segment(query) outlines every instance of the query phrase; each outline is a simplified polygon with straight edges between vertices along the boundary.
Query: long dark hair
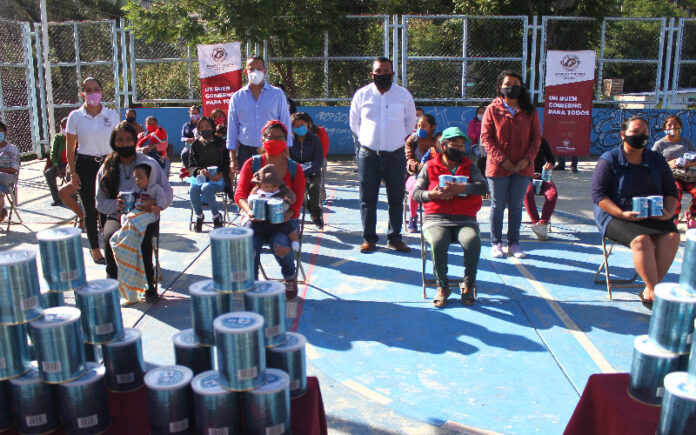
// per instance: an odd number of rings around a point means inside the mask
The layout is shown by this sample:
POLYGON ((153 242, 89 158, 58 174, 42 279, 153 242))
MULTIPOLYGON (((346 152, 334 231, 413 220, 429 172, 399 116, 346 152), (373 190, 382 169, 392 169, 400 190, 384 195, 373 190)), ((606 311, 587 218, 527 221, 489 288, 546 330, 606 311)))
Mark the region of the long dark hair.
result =
MULTIPOLYGON (((109 199, 116 199, 119 192, 120 176, 120 172, 119 168, 120 160, 119 154, 114 151, 106 157, 102 165, 104 168, 100 182, 100 187, 109 199)), ((137 143, 137 131, 131 125, 124 121, 116 126, 112 132, 110 139, 110 145, 112 149, 115 149, 115 142, 116 136, 120 131, 124 131, 130 134, 133 138, 134 144, 137 143)))
POLYGON ((521 109, 531 115, 536 109, 532 103, 531 98, 522 79, 522 76, 517 71, 511 70, 503 70, 499 75, 497 79, 497 93, 499 97, 502 97, 501 89, 505 77, 511 76, 516 78, 520 81, 522 89, 517 99, 521 109))

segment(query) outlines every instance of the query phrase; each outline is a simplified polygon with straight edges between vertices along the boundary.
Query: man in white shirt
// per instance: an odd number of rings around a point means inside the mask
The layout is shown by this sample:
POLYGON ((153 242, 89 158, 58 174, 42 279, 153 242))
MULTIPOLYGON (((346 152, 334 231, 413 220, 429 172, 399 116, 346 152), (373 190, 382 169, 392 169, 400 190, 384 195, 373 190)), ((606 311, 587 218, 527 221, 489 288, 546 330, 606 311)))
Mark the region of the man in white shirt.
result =
POLYGON ((378 238, 376 231, 377 202, 381 181, 384 180, 387 194, 389 221, 387 237, 388 241, 387 247, 402 252, 409 252, 410 248, 402 241, 401 231, 403 220, 403 202, 405 191, 405 182, 406 162, 404 150, 404 140, 412 130, 416 122, 416 113, 414 99, 407 90, 393 83, 393 66, 388 58, 380 57, 375 59, 372 65, 372 83, 359 89, 352 99, 350 111, 350 126, 353 133, 357 136, 360 146, 358 154, 358 169, 360 185, 361 218, 363 226, 363 243, 360 248, 361 252, 366 253, 375 251, 378 238))

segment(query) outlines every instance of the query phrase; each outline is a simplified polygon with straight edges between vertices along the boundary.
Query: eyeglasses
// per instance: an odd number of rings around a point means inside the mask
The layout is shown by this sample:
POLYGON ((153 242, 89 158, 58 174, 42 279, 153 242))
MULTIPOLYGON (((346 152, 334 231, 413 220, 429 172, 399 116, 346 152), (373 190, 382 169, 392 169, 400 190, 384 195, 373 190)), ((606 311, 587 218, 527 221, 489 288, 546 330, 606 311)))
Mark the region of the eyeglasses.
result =
POLYGON ((272 140, 276 140, 285 141, 287 137, 283 136, 275 135, 277 136, 264 136, 264 140, 268 141, 272 140))

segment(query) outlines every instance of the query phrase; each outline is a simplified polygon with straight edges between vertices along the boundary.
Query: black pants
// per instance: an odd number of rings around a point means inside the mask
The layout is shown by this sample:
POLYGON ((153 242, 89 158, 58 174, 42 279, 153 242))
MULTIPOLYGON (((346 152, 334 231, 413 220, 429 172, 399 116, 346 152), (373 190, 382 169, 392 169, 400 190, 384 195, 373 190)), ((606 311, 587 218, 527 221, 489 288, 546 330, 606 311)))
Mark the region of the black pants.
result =
POLYGON ((94 160, 94 158, 86 156, 84 157, 78 154, 76 158, 76 170, 79 176, 81 184, 79 194, 85 213, 84 221, 90 248, 95 249, 99 248, 98 227, 98 221, 103 227, 105 220, 105 216, 98 212, 95 204, 96 192, 95 185, 97 176, 101 163, 94 160))
POLYGON ((248 146, 241 144, 239 144, 237 152, 237 160, 239 171, 245 162, 250 158, 258 154, 259 148, 255 147, 248 146))
MULTIPOLYGON (((154 292, 153 246, 152 243, 152 238, 158 234, 159 226, 159 220, 147 226, 141 246, 142 257, 148 285, 148 293, 154 292)), ((111 246, 109 242, 114 233, 121 229, 121 224, 119 220, 109 217, 104 225, 103 235, 105 248, 106 269, 107 277, 113 279, 118 279, 118 268, 111 246)))

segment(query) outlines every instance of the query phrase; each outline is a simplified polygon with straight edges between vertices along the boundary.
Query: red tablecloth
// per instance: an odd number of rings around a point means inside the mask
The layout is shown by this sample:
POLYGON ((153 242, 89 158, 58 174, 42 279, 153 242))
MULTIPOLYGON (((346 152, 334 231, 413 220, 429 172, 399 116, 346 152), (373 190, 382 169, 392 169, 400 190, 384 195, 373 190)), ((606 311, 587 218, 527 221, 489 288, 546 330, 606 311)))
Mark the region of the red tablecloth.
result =
POLYGON ((595 374, 590 377, 577 406, 564 433, 568 435, 584 435, 599 434, 654 435, 658 426, 661 407, 646 405, 633 399, 627 394, 630 378, 630 374, 595 374))
MULTIPOLYGON (((145 387, 130 393, 109 393, 109 400, 112 424, 104 434, 117 435, 149 435, 149 428, 147 404, 147 391, 145 387)), ((317 377, 307 377, 307 392, 302 396, 291 401, 291 418, 292 432, 296 434, 324 435, 328 433, 322 397, 317 377)), ((63 430, 51 432, 52 435, 64 434, 63 430)), ((7 434, 17 434, 16 430, 12 430, 7 434)))

